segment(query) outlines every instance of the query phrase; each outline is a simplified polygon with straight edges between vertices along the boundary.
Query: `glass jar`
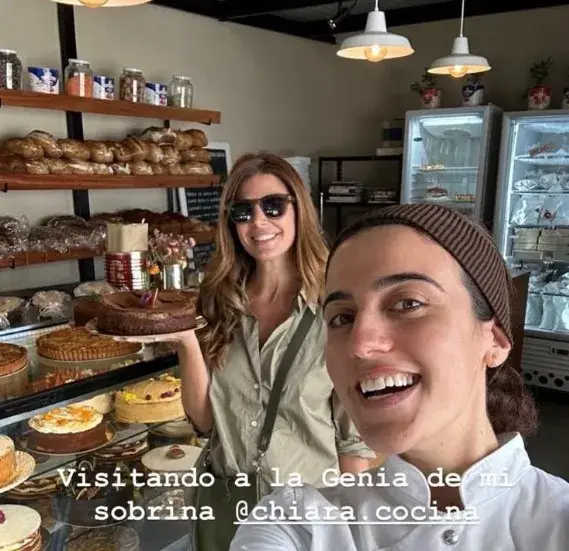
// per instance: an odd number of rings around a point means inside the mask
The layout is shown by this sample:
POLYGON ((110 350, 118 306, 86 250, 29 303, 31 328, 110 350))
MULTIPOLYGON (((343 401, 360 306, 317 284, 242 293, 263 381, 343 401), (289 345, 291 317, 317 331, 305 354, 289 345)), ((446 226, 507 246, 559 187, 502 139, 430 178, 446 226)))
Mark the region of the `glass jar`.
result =
POLYGON ((22 64, 18 56, 16 51, 7 49, 0 49, 0 89, 8 89, 17 90, 22 88, 22 64))
POLYGON ((145 100, 145 90, 146 82, 141 70, 129 68, 124 68, 120 78, 120 89, 119 94, 121 100, 137 103, 143 103, 145 100))
POLYGON ((171 106, 185 108, 193 108, 193 98, 194 92, 190 77, 180 76, 174 76, 169 85, 168 98, 168 105, 171 106))
POLYGON ((91 98, 93 94, 93 72, 88 61, 73 59, 69 59, 68 64, 66 68, 64 77, 65 81, 65 91, 68 95, 91 98))

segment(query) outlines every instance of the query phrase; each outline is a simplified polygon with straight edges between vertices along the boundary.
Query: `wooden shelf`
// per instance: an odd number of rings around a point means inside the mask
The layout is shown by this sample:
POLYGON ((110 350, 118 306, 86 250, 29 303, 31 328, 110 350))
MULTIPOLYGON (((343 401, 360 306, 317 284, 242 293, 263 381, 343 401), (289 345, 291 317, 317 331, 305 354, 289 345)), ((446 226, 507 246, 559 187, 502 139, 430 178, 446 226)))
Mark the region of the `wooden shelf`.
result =
MULTIPOLYGON (((12 268, 51 263, 56 262, 93 258, 104 255, 104 249, 95 250, 86 248, 78 248, 62 253, 55 251, 38 251, 18 253, 12 257, 0 257, 0 269, 7 268, 12 268)), ((215 229, 210 231, 203 231, 192 234, 197 244, 213 243, 216 233, 215 229)))
POLYGON ((221 113, 217 111, 171 107, 166 107, 116 100, 104 100, 71 96, 64 94, 53 95, 21 90, 0 90, 0 105, 27 108, 74 112, 112 116, 121 116, 139 118, 148 118, 166 120, 173 120, 206 124, 219 124, 221 120, 221 113))
POLYGON ((219 175, 184 175, 180 176, 158 175, 145 176, 129 175, 106 176, 88 175, 46 175, 5 173, 0 175, 0 191, 23 190, 67 190, 110 189, 153 188, 209 187, 219 184, 220 180, 219 175))

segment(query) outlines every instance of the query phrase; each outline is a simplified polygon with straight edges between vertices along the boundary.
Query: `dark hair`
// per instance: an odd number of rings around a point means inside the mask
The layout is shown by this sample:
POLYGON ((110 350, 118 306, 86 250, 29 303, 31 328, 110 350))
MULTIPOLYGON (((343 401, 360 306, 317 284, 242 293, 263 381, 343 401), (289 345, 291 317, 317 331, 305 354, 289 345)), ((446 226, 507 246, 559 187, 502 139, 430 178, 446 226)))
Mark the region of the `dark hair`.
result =
MULTIPOLYGON (((486 369, 487 391, 487 412, 495 434, 501 434, 507 432, 518 432, 526 436, 534 433, 537 427, 538 416, 534 401, 526 389, 523 377, 511 364, 509 358, 500 367, 486 369)), ((326 269, 326 277, 331 260, 338 247, 344 242, 365 230, 385 225, 401 224, 410 226, 410 224, 381 217, 380 210, 360 219, 343 231, 337 238, 331 248, 326 269)), ((474 316, 480 321, 489 321, 496 318, 495 314, 491 307, 473 278, 462 269, 464 284, 471 298, 474 316)), ((442 247, 435 239, 415 225, 414 229, 442 247)), ((504 277, 510 277, 506 272, 504 277)))
MULTIPOLYGON (((501 434, 507 432, 518 432, 526 436, 534 433, 538 423, 538 413, 533 399, 526 389, 523 377, 510 363, 509 357, 501 366, 494 368, 488 368, 486 372, 487 386, 487 412, 495 434, 501 434)), ((494 315, 488 303, 482 295, 478 287, 469 275, 463 272, 463 282, 471 298, 474 316, 481 322, 493 320, 494 315)))

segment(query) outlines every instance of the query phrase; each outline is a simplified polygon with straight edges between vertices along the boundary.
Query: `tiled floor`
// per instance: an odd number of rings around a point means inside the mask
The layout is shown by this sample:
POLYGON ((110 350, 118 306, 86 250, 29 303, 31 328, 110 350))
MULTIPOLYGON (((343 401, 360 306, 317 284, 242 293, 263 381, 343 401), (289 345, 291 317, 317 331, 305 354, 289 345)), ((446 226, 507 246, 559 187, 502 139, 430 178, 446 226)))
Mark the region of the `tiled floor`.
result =
POLYGON ((540 390, 534 390, 540 414, 540 425, 536 435, 529 440, 527 444, 528 452, 534 465, 553 475, 559 476, 569 481, 569 394, 552 391, 544 391, 540 390))

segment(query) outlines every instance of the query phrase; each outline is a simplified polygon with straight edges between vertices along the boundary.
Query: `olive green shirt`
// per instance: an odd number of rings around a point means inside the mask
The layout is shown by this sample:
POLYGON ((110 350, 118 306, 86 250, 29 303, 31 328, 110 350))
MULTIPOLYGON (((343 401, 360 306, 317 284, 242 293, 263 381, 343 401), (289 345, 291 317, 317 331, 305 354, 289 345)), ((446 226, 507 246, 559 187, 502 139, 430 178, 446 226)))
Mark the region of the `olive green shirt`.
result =
POLYGON ((339 468, 337 455, 342 454, 374 459, 375 455, 365 445, 341 405, 328 375, 325 363, 325 351, 326 327, 320 307, 309 306, 300 294, 292 315, 272 333, 260 350, 258 324, 254 316, 245 314, 235 332, 224 369, 211 373, 210 396, 214 420, 214 428, 211 438, 211 457, 213 473, 217 476, 230 476, 254 471, 253 463, 257 456, 257 446, 272 386, 283 355, 301 319, 305 308, 310 307, 316 316, 297 354, 285 381, 269 448, 263 460, 260 476, 263 495, 271 491, 270 484, 275 482, 275 467, 282 483, 292 473, 298 473, 306 483, 317 484, 326 468, 339 468))

